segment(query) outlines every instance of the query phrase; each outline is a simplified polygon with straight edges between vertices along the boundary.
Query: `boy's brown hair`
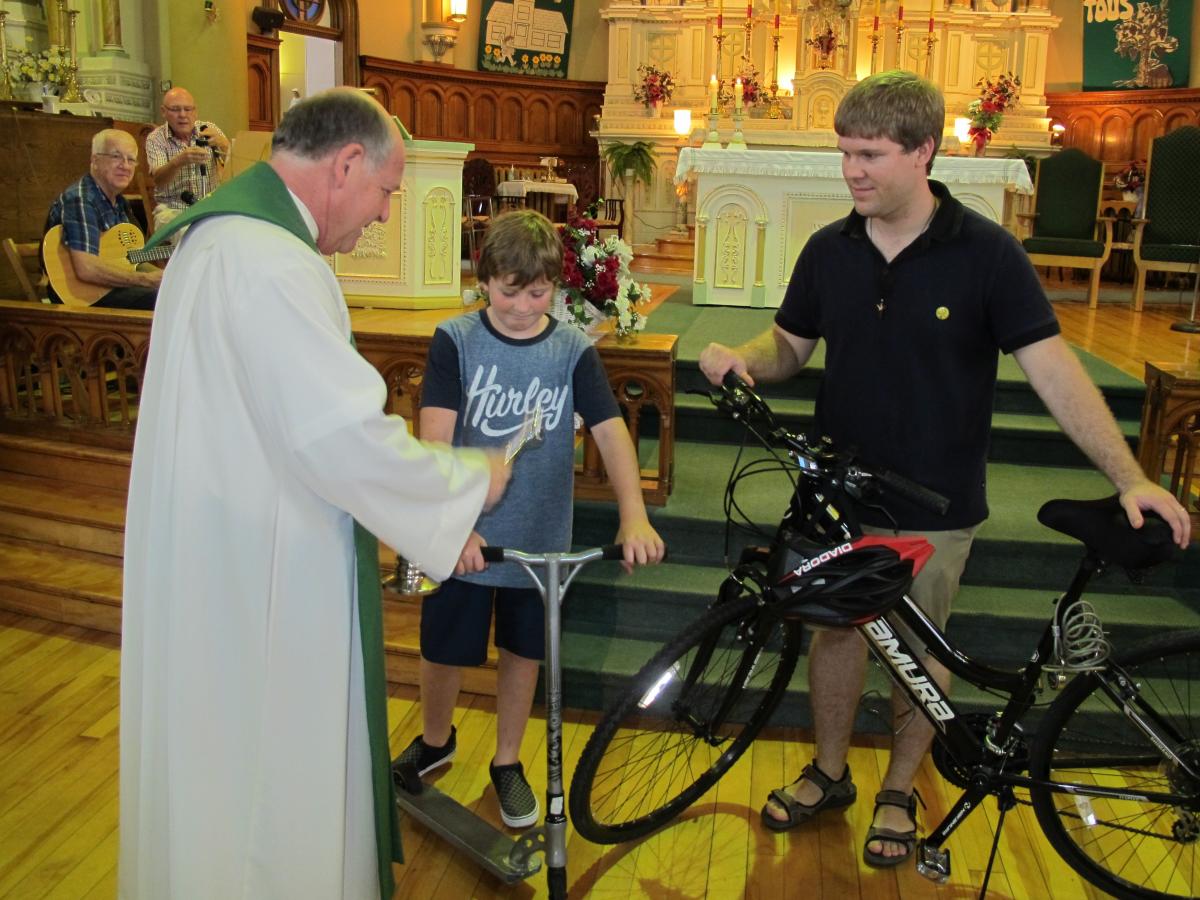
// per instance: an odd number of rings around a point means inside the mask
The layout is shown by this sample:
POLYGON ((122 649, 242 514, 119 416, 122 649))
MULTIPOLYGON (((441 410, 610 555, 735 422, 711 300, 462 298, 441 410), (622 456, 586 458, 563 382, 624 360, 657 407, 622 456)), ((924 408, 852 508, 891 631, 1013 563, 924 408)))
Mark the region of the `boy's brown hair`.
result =
POLYGON ((561 276, 563 261, 563 245, 557 229, 545 216, 533 210, 524 209, 504 213, 492 221, 488 228, 477 267, 477 278, 482 282, 495 278, 507 279, 516 287, 523 287, 542 278, 556 284, 561 276))

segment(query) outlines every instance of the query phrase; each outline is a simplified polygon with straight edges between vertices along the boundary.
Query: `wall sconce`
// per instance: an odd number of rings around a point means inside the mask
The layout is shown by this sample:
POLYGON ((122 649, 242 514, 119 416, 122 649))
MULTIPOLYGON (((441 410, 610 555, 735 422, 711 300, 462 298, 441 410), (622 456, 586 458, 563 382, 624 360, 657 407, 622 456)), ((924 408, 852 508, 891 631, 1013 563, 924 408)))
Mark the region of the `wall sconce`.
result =
POLYGON ((450 11, 448 17, 449 21, 460 25, 468 19, 468 0, 450 0, 450 11))
POLYGON ((456 46, 457 39, 455 34, 440 33, 428 34, 424 39, 423 42, 430 50, 435 62, 440 63, 443 55, 449 50, 456 46))
POLYGON ((1062 147, 1063 145, 1066 126, 1060 122, 1055 122, 1050 125, 1050 145, 1053 147, 1062 147))
POLYGON ((690 109, 675 109, 673 114, 674 122, 674 132, 682 138, 690 135, 692 127, 692 114, 690 109))
POLYGON ((215 23, 219 17, 219 13, 215 5, 215 0, 203 0, 203 7, 206 18, 211 23, 215 23))

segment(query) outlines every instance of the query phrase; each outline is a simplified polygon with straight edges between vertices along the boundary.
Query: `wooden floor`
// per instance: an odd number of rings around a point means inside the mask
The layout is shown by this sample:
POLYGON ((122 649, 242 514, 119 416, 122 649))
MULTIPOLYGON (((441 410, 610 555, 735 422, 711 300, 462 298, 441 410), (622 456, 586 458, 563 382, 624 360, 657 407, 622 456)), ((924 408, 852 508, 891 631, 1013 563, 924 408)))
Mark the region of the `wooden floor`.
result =
MULTIPOLYGON (((943 888, 926 881, 910 866, 876 872, 861 865, 858 854, 887 754, 875 740, 856 744, 850 762, 862 801, 845 813, 828 815, 789 834, 771 834, 758 821, 758 811, 769 790, 792 779, 813 752, 803 735, 785 729, 761 739, 706 798, 670 828, 641 842, 615 847, 594 846, 571 834, 568 851, 572 898, 873 898, 942 898, 975 896, 997 816, 991 803, 968 819, 951 840, 954 879, 943 888)), ((0 612, 0 898, 113 898, 116 885, 119 646, 113 636, 0 612)), ((1060 304, 1058 310, 1067 338, 1139 378, 1144 359, 1193 363, 1200 359, 1200 339, 1168 330, 1180 309, 1149 308, 1140 315, 1110 304, 1091 312, 1082 304, 1060 304)), ((1006 823, 990 896, 998 898, 1099 898, 1045 844, 1029 807, 1018 807, 1006 823)), ((404 837, 409 864, 397 868, 401 897, 458 899, 472 897, 533 898, 547 896, 543 876, 509 889, 501 886, 416 826, 406 822, 404 837)), ((440 779, 440 787, 498 823, 495 798, 487 783, 487 766, 494 743, 494 699, 465 695, 456 716, 460 737, 459 757, 440 779)), ((393 750, 399 752, 421 728, 413 690, 396 688, 389 703, 393 750)), ((954 795, 927 761, 917 785, 931 807, 922 817, 927 824, 941 820, 954 795)), ((544 789, 544 722, 534 716, 522 754, 539 795, 544 789)), ((567 714, 563 752, 569 775, 592 726, 590 717, 567 714)))

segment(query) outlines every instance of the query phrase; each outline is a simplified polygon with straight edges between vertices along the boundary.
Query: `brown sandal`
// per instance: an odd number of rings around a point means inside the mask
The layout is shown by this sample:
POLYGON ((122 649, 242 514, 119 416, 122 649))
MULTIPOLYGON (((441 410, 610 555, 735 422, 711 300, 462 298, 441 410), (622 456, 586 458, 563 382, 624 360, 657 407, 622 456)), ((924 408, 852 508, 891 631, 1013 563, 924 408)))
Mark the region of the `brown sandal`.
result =
POLYGON ((917 836, 917 825, 916 806, 918 801, 925 806, 915 788, 910 795, 896 790, 882 790, 876 794, 873 818, 881 806, 892 806, 906 810, 913 824, 912 830, 900 831, 889 828, 870 826, 863 847, 863 860, 867 865, 877 868, 894 867, 906 861, 912 856, 917 836), (879 840, 901 844, 905 849, 904 853, 891 856, 873 852, 869 848, 870 842, 879 840))
POLYGON ((780 819, 768 813, 768 804, 763 807, 760 814, 763 824, 769 829, 775 831, 788 830, 805 822, 823 810, 841 808, 854 804, 856 797, 856 789, 851 779, 850 770, 848 764, 843 775, 839 780, 832 779, 819 769, 815 761, 805 766, 801 774, 792 784, 806 779, 823 791, 820 800, 811 805, 801 803, 781 788, 770 792, 769 799, 779 805, 787 814, 787 819, 780 819))

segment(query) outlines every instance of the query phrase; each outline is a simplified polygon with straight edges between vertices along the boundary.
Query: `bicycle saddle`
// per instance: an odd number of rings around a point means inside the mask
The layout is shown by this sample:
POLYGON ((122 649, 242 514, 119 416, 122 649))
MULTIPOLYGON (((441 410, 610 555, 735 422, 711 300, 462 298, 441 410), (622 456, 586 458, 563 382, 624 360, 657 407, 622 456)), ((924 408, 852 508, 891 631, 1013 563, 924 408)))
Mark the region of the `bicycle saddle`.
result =
POLYGON ((1087 501, 1059 499, 1046 502, 1038 512, 1038 519, 1043 525, 1081 541, 1090 551, 1109 563, 1131 569, 1144 569, 1165 561, 1172 555, 1174 546, 1171 529, 1162 519, 1152 512, 1146 512, 1142 528, 1134 530, 1121 506, 1117 494, 1103 499, 1087 501))

